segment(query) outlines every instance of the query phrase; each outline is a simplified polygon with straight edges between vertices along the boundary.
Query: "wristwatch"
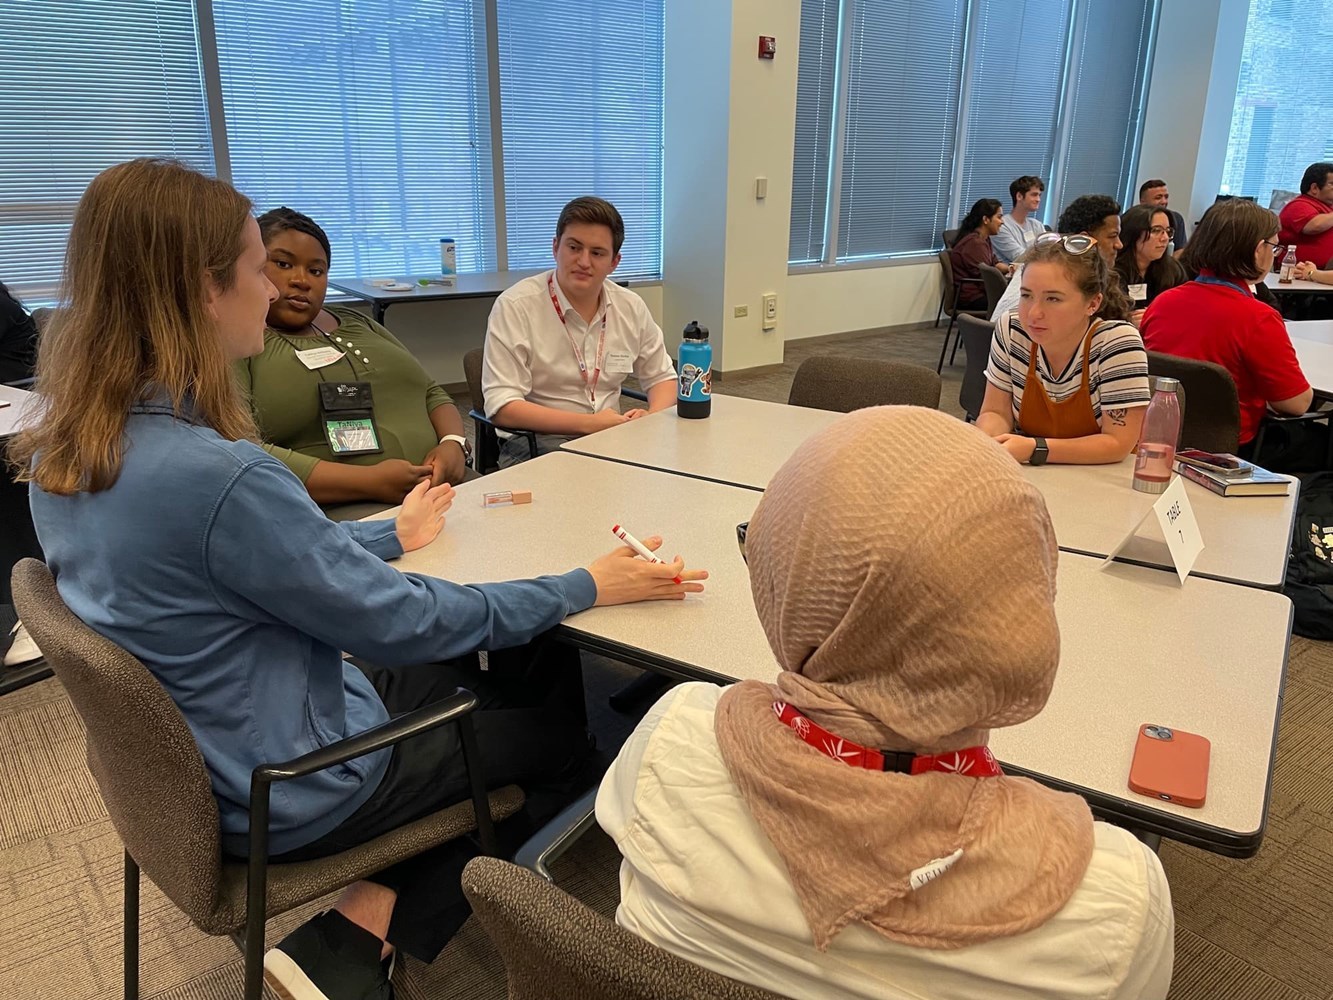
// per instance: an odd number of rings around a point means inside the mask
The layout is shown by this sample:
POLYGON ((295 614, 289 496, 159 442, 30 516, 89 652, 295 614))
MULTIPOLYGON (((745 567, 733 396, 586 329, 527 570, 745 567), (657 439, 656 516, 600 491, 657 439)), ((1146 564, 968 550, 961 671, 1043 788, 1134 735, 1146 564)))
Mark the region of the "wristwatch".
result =
POLYGON ((464 436, 455 434, 448 434, 441 437, 438 443, 441 444, 450 441, 457 443, 463 451, 465 458, 465 465, 471 468, 473 459, 472 448, 464 436))
POLYGON ((1046 464, 1048 459, 1049 451, 1046 440, 1041 437, 1034 437, 1035 447, 1027 463, 1032 466, 1040 466, 1046 464))

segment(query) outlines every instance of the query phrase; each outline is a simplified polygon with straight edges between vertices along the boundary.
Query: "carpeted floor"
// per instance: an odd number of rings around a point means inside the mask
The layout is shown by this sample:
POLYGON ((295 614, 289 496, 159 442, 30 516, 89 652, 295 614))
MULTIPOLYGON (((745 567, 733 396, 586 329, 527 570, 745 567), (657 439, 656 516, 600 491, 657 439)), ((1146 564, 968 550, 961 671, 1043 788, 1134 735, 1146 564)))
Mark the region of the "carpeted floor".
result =
MULTIPOLYGON (((1333 1000, 1333 742, 1333 646, 1295 638, 1292 647, 1267 837, 1258 856, 1242 862, 1167 843, 1161 848, 1176 907, 1177 949, 1172 998, 1182 1000, 1333 1000)), ((57 681, 50 680, 0 699, 0 981, 2 1000, 100 1000, 120 996, 120 847, 86 767, 81 726, 57 681)), ((232 943, 197 932, 149 883, 145 885, 142 920, 142 996, 154 1000, 229 1000, 240 994, 240 963, 232 943)), ((433 966, 412 963, 395 979, 404 1000, 486 1000, 505 996, 502 964, 473 920, 433 966)), ((798 362, 814 354, 897 359, 935 366, 942 332, 932 329, 790 345, 782 372, 729 376, 720 391, 783 401, 798 362)), ((603 913, 613 913, 616 897, 616 854, 608 839, 594 830, 557 866, 557 882, 603 913)), ((591 656, 588 661, 590 710, 603 748, 614 748, 634 721, 605 710, 605 695, 637 671, 591 656)), ((962 354, 957 367, 946 369, 941 408, 956 415, 962 354)), ((319 906, 313 905, 269 924, 271 940, 319 906)))

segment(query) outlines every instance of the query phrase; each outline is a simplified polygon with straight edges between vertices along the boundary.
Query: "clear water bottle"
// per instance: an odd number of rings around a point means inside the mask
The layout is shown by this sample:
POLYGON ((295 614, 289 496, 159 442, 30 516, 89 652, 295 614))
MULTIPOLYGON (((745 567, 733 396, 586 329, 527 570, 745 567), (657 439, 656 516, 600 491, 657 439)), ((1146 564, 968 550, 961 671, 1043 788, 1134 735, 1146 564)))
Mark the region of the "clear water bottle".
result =
POLYGON ((708 329, 692 320, 684 330, 678 357, 678 386, 677 411, 679 418, 700 419, 708 417, 711 411, 711 366, 712 354, 708 329))
POLYGON ((1135 490, 1155 494, 1163 493, 1169 485, 1172 476, 1174 457, 1178 446, 1181 424, 1181 414, 1177 397, 1179 383, 1175 378, 1157 378, 1154 393, 1146 412, 1138 444, 1132 485, 1135 490))
POLYGON ((1280 266, 1279 279, 1279 283, 1286 284, 1292 283, 1297 262, 1296 245, 1288 245, 1287 249, 1280 266))

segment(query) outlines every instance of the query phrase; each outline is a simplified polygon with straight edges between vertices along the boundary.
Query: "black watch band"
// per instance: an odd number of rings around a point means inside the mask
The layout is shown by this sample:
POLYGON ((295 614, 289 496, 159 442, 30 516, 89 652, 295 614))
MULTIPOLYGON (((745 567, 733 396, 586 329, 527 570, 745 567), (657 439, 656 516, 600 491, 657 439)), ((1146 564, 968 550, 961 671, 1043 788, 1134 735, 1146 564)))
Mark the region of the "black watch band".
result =
POLYGON ((1046 464, 1048 459, 1049 451, 1045 437, 1034 437, 1035 446, 1028 463, 1033 466, 1040 466, 1046 464))

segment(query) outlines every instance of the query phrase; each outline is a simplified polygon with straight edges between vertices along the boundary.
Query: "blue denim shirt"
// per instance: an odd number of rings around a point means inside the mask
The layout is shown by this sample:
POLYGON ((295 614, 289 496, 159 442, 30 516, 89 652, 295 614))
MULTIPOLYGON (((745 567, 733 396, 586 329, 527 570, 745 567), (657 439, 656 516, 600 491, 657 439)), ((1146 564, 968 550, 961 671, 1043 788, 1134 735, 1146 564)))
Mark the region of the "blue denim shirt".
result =
MULTIPOLYGON (((233 442, 156 402, 137 406, 127 421, 121 474, 110 490, 59 497, 32 486, 29 499, 37 532, 62 598, 82 621, 136 656, 152 671, 180 707, 201 748, 219 805, 224 849, 245 854, 250 773, 260 763, 285 761, 388 720, 387 711, 364 674, 340 658, 342 649, 384 666, 436 661, 484 648, 518 645, 595 602, 595 585, 585 569, 527 581, 469 586, 398 572, 384 561, 401 555, 393 521, 338 523, 328 521, 290 470, 251 442, 233 442)), ((336 827, 370 797, 388 766, 388 750, 303 778, 273 785, 269 849, 277 854, 310 843, 336 827)))

